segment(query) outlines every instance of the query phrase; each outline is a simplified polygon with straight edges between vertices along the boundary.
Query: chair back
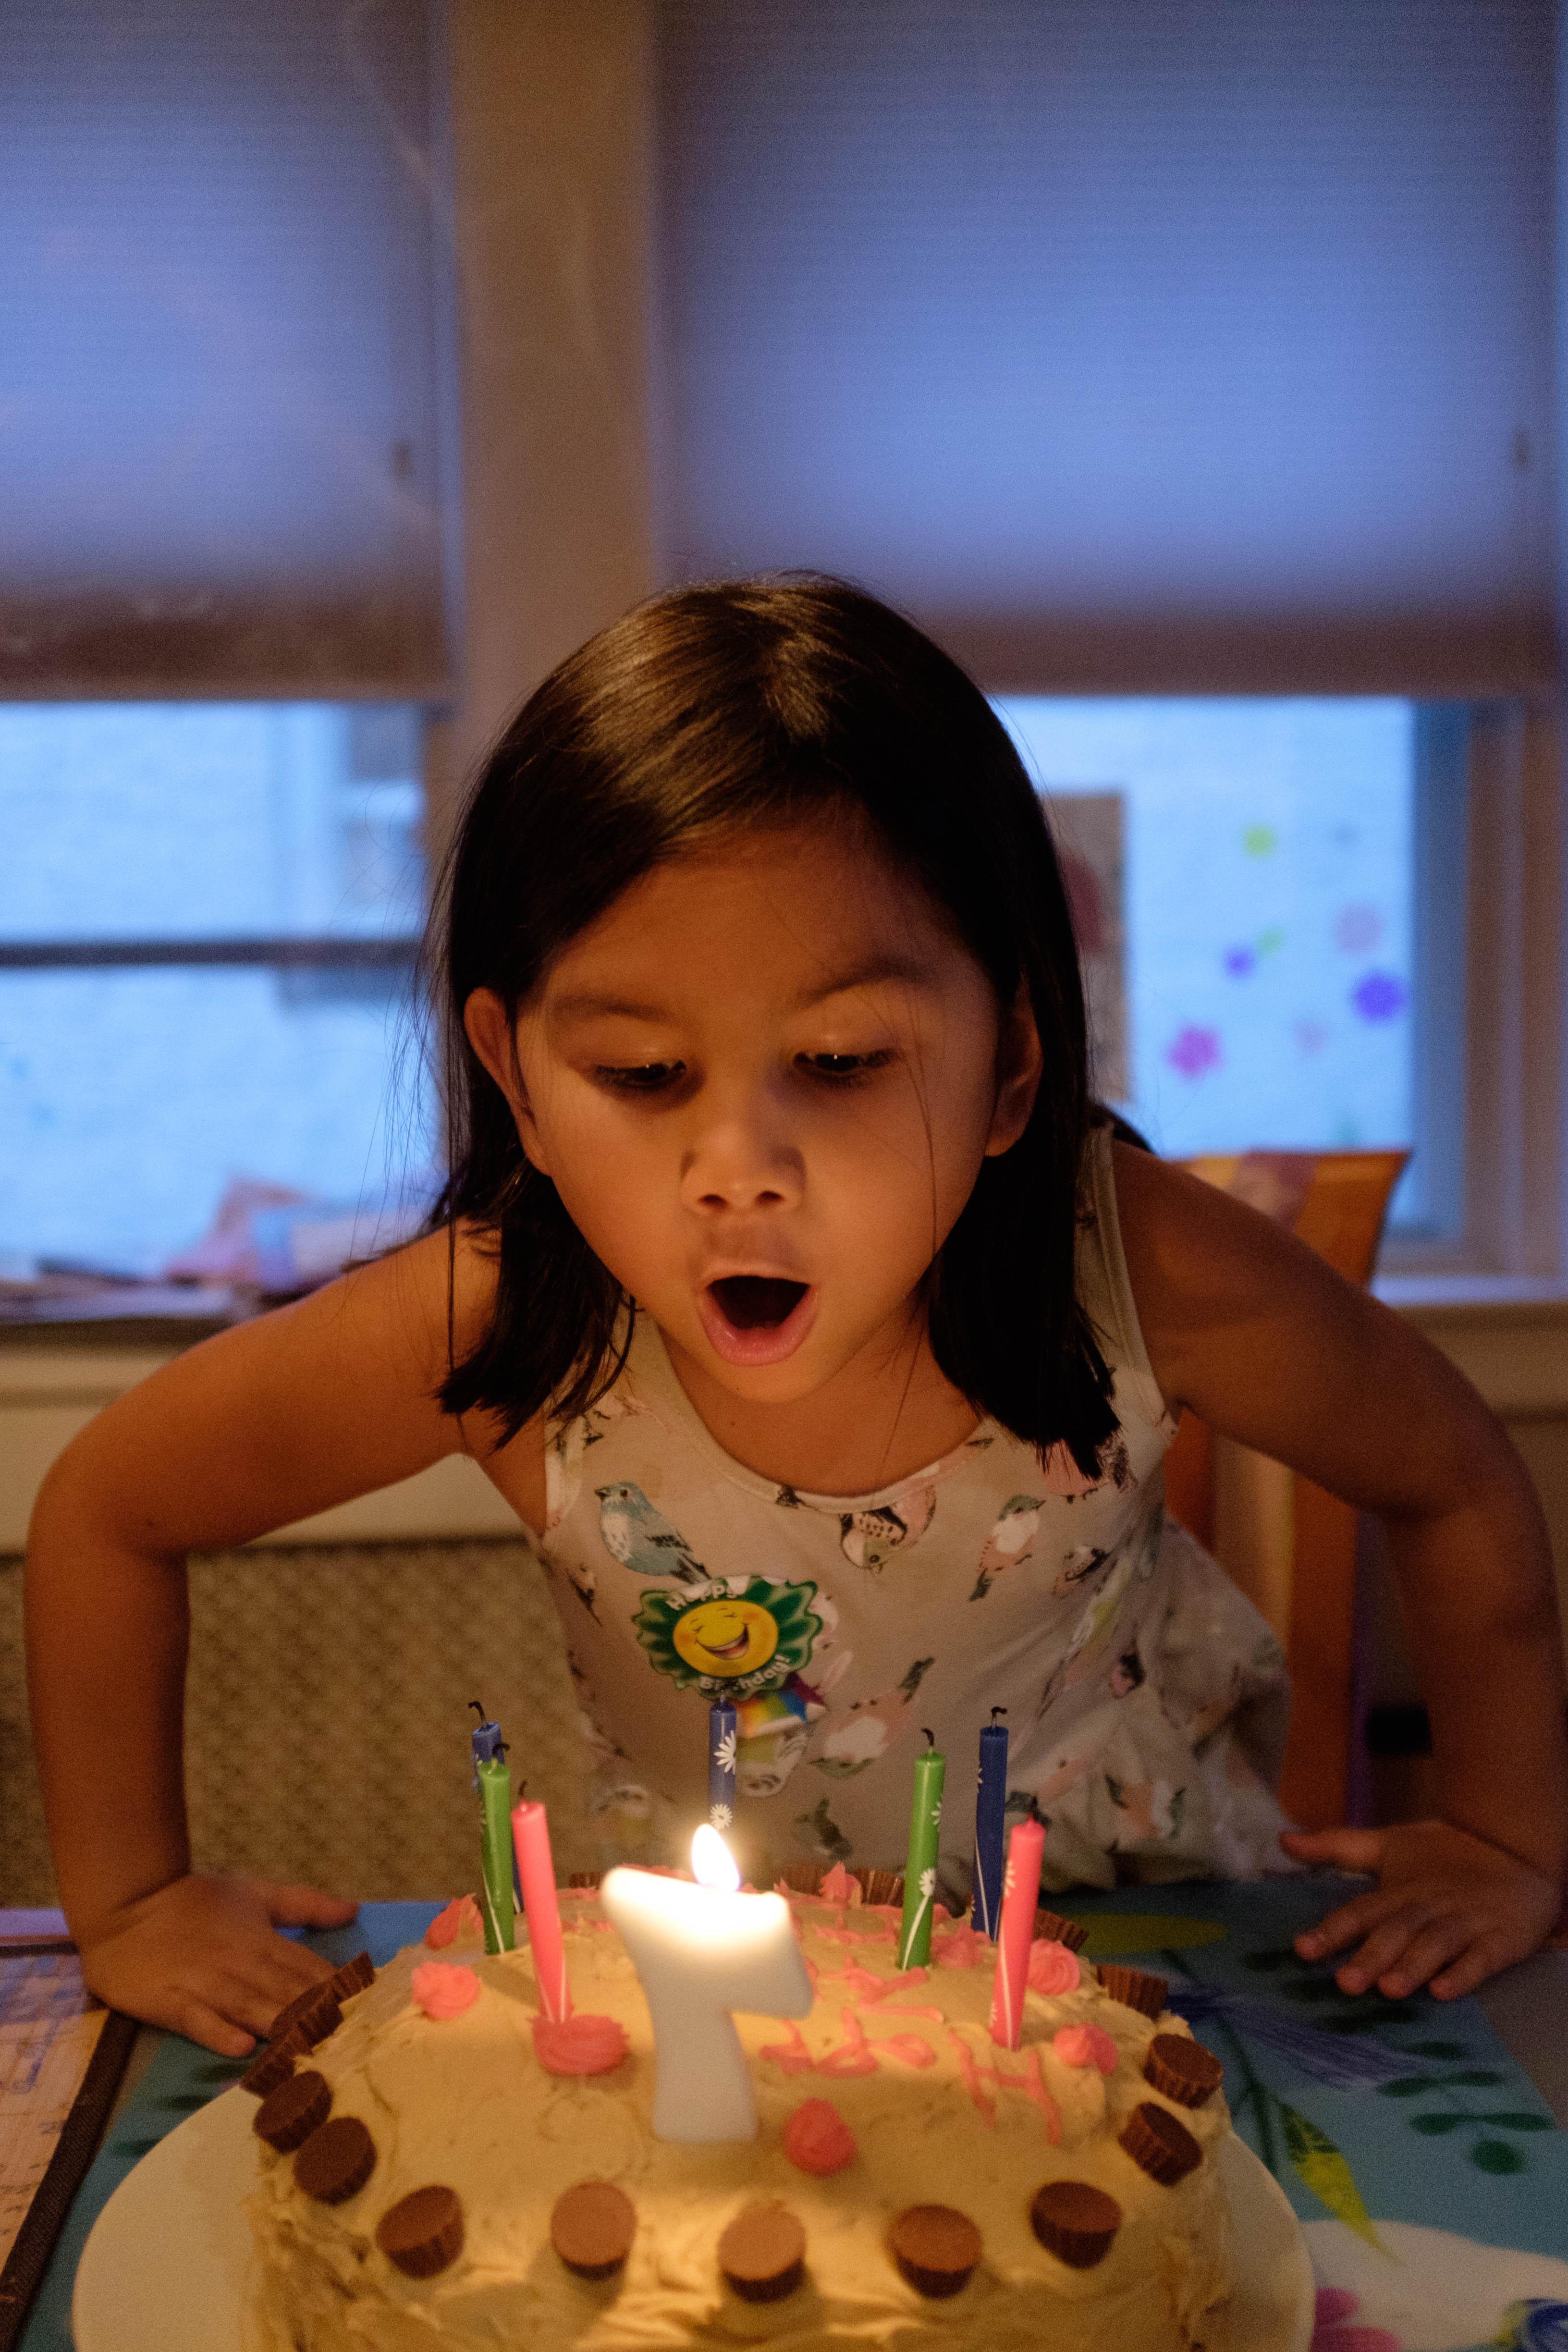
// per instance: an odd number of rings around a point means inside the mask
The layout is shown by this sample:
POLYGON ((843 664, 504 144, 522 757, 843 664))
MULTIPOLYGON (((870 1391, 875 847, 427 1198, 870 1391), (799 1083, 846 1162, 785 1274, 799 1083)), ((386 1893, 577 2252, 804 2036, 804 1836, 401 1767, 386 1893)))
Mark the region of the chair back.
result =
MULTIPOLYGON (((1186 1412, 1166 1457, 1166 1498, 1173 1514, 1207 1548, 1266 1617, 1285 1648, 1293 1684, 1292 1718, 1279 1791, 1286 1811, 1307 1828, 1336 1825, 1349 1818, 1352 1794, 1352 1759, 1362 1710, 1355 1664, 1357 1513, 1308 1479, 1221 1436, 1186 1412)), ((1277 1219, 1358 1286, 1370 1279, 1393 1190, 1410 1155, 1405 1150, 1298 1152, 1261 1150, 1191 1159, 1182 1163, 1195 1174, 1277 1219)))

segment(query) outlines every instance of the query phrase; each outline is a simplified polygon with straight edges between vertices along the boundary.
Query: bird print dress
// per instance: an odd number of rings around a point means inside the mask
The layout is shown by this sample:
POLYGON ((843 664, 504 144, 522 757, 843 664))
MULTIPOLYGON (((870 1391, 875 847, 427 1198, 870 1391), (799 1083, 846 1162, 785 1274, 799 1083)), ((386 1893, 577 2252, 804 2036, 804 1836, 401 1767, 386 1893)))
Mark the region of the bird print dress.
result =
POLYGON ((1059 1444, 1044 1455, 989 1419, 948 1454, 881 1491, 845 1497, 799 1491, 760 1475, 723 1453, 686 1398, 652 1319, 637 1315, 626 1369, 598 1405, 549 1432, 546 1530, 538 1544, 561 1615, 582 1717, 599 1863, 684 1861, 692 1828, 706 1816, 709 1706, 724 1698, 737 1707, 735 1843, 756 1884, 803 1860, 901 1868, 908 1836, 912 1763, 931 1738, 947 1759, 939 1884, 952 1908, 969 1899, 979 1733, 998 1708, 1009 1732, 1007 1817, 1043 1822, 1047 1886, 1213 1874, 1245 1877, 1284 1865, 1276 1840, 1285 1822, 1273 1795, 1289 1711, 1285 1663, 1268 1626, 1208 1555, 1164 1512, 1162 1459, 1174 1429, 1145 1353, 1121 1252, 1109 1134, 1097 1130, 1088 1149, 1079 1286, 1112 1374, 1119 1428, 1089 1481, 1059 1444))

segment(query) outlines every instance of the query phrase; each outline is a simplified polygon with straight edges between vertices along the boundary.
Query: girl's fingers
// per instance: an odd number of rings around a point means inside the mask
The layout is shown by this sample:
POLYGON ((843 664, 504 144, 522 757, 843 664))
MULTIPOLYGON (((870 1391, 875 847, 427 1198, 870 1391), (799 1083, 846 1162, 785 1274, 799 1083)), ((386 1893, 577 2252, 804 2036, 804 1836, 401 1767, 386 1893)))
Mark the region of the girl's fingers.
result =
POLYGON ((1437 1916, 1431 1905, 1409 1902, 1408 1897, 1398 1912, 1375 1927, 1351 1958, 1336 1973, 1336 1981, 1347 1993, 1360 1993, 1391 1971, 1407 1950, 1415 1936, 1437 1916))
POLYGON ((1517 1957, 1507 1937, 1494 1929, 1476 1938, 1457 1960, 1430 1980, 1428 1990, 1436 1999, 1447 2000, 1459 1998, 1476 1990, 1486 1979, 1517 1957))
POLYGON ((1378 1830, 1341 1828, 1319 1832, 1288 1832, 1280 1833, 1279 1844, 1298 1860, 1335 1864, 1351 1871, 1375 1871, 1381 1864, 1384 1833, 1378 1830))
POLYGON ((1390 1998, 1403 1998, 1428 1982, 1436 1973, 1473 1944, 1474 1922, 1456 1911, 1441 1916, 1415 1934, 1396 1964, 1378 1975, 1378 1989, 1390 1998))
POLYGON ((256 1890, 267 1906, 268 1916, 276 1925, 328 1927, 346 1925, 357 1916, 358 1904, 299 1884, 256 1881, 256 1890))
POLYGON ((1316 1927, 1296 1937, 1296 1948, 1304 1958, 1316 1958, 1342 1949, 1367 1933, 1409 1901, 1408 1889, 1383 1888, 1354 1898, 1328 1914, 1316 1927))
POLYGON ((225 2057, 241 2058, 249 2056, 256 2047, 256 2037, 235 2026, 205 2004, 191 2000, 174 2028, 189 2039, 225 2057))

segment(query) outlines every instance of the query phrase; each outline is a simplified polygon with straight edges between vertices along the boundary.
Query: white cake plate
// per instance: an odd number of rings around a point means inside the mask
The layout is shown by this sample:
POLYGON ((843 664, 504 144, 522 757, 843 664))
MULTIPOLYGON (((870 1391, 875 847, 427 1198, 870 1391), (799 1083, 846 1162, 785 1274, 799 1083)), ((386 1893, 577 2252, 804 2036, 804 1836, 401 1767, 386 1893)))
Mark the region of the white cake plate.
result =
MULTIPOLYGON (((253 2352, 243 2327, 244 2290, 253 2252, 241 2202, 257 2179, 258 2148, 251 2126, 257 2103, 233 2087, 174 2128, 141 2160, 108 2201, 89 2236, 79 2264, 71 2311, 77 2352, 253 2352)), ((1231 2137, 1222 2147, 1219 2160, 1234 2213, 1237 2283, 1228 2321, 1233 2352, 1309 2352, 1315 2288, 1304 2242, 1291 2209, 1276 2181, 1240 2140, 1231 2137)))

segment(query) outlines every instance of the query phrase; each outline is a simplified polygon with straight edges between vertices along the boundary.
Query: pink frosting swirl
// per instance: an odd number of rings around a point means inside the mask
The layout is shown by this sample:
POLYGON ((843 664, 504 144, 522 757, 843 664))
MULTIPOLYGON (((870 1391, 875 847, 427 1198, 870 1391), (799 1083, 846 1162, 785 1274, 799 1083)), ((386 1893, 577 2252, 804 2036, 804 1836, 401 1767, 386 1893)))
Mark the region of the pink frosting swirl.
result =
POLYGON ((824 1876, 819 1888, 819 1901, 832 1905, 859 1905, 862 1900, 862 1891, 859 1885, 840 1864, 836 1863, 824 1876))
POLYGON ((481 1989, 479 1979, 471 1968, 430 1961, 415 1968, 410 1977, 410 1991, 415 2001, 427 2018, 437 2021, 452 2020, 466 2011, 478 1998, 481 1989))
POLYGON ((481 1941, 484 1934, 482 1919, 473 1895, 466 1895, 449 1902, 429 1925, 423 1939, 428 1948, 444 1949, 455 1942, 481 1941))
POLYGON ((605 2016, 575 2013, 557 2023, 540 2014, 533 2019, 532 2034, 535 2054, 544 2071, 558 2076, 584 2076, 607 2073, 619 2064, 627 2053, 627 2040, 624 2030, 617 2021, 605 2016))
POLYGON ((814 2098, 804 2101, 790 2116, 783 2135, 783 2150, 790 2162, 805 2173, 826 2176, 844 2168, 858 2153, 853 2133, 832 2105, 825 2099, 814 2098))
POLYGON ((1057 1996, 1075 1991, 1079 1988, 1081 1974, 1079 1963, 1075 1954, 1059 1941, 1037 1937, 1030 1946, 1026 1981, 1033 1991, 1047 1996, 1057 1996))
POLYGON ((1101 2028, 1091 2022, 1060 2029, 1054 2037, 1052 2046, 1056 2054, 1065 2064, 1075 2067, 1095 2066, 1103 2076, 1113 2073, 1117 2063, 1117 2047, 1111 2037, 1101 2028))

